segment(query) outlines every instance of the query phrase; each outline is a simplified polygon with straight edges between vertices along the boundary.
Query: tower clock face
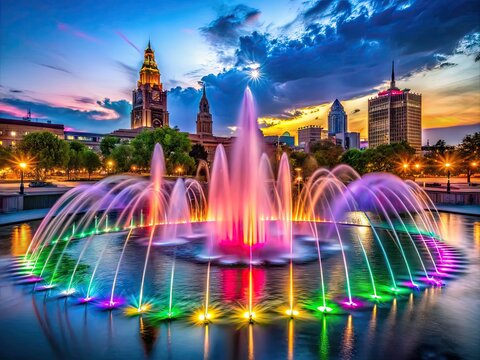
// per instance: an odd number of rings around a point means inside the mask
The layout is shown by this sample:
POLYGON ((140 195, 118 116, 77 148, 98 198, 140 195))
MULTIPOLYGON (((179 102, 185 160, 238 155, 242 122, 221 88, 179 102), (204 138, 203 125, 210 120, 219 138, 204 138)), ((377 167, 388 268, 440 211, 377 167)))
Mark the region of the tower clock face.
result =
POLYGON ((142 96, 142 92, 140 91, 139 90, 136 94, 136 102, 137 104, 141 104, 143 99, 142 96))
POLYGON ((152 124, 153 128, 157 128, 161 127, 161 121, 159 119, 155 118, 154 120, 153 118, 152 124))
POLYGON ((158 102, 160 99, 160 92, 158 91, 153 91, 152 94, 152 100, 156 102, 158 102))

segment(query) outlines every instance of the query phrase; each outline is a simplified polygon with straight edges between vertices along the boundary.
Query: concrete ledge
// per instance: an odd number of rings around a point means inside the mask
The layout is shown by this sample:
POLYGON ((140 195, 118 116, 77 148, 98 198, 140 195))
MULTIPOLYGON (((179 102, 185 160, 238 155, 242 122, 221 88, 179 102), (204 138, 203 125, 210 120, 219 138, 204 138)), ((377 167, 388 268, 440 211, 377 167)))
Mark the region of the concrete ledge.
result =
POLYGON ((19 211, 14 213, 0 214, 0 226, 21 223, 29 221, 40 220, 44 218, 47 214, 51 208, 47 208, 45 209, 39 209, 19 211))

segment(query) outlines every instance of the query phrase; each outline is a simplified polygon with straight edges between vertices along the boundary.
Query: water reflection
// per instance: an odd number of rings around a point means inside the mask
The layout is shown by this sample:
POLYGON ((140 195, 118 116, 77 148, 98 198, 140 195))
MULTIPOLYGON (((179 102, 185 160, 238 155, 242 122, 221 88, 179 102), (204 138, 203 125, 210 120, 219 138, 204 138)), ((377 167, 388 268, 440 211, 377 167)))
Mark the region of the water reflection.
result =
POLYGON ((26 223, 22 224, 14 227, 12 231, 12 239, 11 256, 20 256, 25 254, 31 241, 32 237, 32 230, 30 225, 26 223))
MULTIPOLYGON (((268 317, 268 322, 240 327, 221 318, 223 313, 209 325, 195 325, 186 318, 163 325, 150 321, 145 317, 126 318, 120 311, 108 312, 97 311, 91 306, 77 306, 74 298, 58 299, 55 291, 48 293, 32 292, 33 286, 17 286, 7 274, 0 279, 0 326, 11 331, 1 333, 0 338, 6 358, 86 358, 90 357, 142 359, 146 357, 178 358, 183 359, 202 357, 209 360, 232 358, 265 359, 334 359, 411 358, 416 356, 473 358, 480 346, 478 328, 478 273, 480 269, 480 222, 476 219, 454 215, 441 214, 449 236, 447 243, 456 245, 458 252, 466 255, 466 273, 460 273, 453 279, 447 279, 446 288, 426 288, 375 304, 367 311, 355 311, 341 315, 287 320, 280 315, 268 317), (32 333, 32 347, 27 349, 18 333, 32 333)), ((248 268, 212 268, 212 298, 218 303, 234 303, 239 299, 246 300, 248 285, 248 268)), ((284 268, 255 268, 253 290, 256 302, 260 305, 268 305, 279 299, 283 302, 285 298, 284 268)), ((179 296, 192 298, 191 302, 202 302, 205 276, 204 267, 186 262, 179 262, 175 286, 179 296)), ((23 255, 31 239, 35 225, 23 224, 0 228, 0 235, 5 240, 0 246, 0 253, 3 257, 23 255)), ((300 309, 303 301, 319 290, 318 263, 296 268, 296 292, 300 309)), ((125 257, 126 270, 122 277, 139 271, 134 255, 139 249, 133 247, 125 257)), ((158 283, 163 283, 170 270, 169 262, 159 257, 155 266, 158 283)), ((325 260, 331 272, 329 280, 337 275, 343 278, 343 270, 336 257, 325 260)), ((112 247, 106 250, 107 254, 118 255, 112 240, 112 247)), ((99 267, 97 279, 105 279, 105 270, 99 267)), ((103 244, 98 245, 97 254, 103 250, 103 244)), ((90 278, 93 266, 85 274, 90 278)))

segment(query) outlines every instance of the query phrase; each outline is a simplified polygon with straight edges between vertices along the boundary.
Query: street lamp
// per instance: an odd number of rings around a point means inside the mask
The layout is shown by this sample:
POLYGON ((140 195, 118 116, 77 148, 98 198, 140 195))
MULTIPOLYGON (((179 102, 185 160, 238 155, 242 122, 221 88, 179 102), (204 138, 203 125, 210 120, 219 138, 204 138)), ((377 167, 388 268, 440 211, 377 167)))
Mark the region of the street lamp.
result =
POLYGON ((27 165, 25 162, 20 162, 19 164, 21 176, 20 189, 19 193, 22 195, 24 194, 24 170, 26 169, 27 165))
POLYGON ((473 175, 475 173, 478 163, 474 161, 475 162, 472 162, 468 168, 467 173, 467 178, 468 186, 471 186, 471 175, 473 175))
POLYGON ((107 163, 107 174, 110 174, 111 169, 113 168, 113 163, 114 165, 113 161, 109 160, 107 163))
POLYGON ((447 162, 445 165, 445 166, 447 169, 447 193, 450 193, 451 192, 450 181, 450 170, 451 164, 447 162))

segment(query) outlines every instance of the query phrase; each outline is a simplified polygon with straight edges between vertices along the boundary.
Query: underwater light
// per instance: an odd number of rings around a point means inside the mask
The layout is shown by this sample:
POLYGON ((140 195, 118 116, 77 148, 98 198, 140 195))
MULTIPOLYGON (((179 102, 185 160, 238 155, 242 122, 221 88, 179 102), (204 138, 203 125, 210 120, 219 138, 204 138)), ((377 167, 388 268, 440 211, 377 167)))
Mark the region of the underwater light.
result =
POLYGON ((381 296, 379 296, 375 294, 374 294, 370 296, 374 299, 381 299, 381 296))
POLYGON ((292 317, 293 318, 294 316, 298 316, 299 312, 296 310, 292 309, 288 309, 287 311, 286 309, 286 313, 287 315, 292 317))
POLYGON ((77 291, 73 288, 69 288, 71 289, 64 290, 61 294, 65 296, 69 296, 75 293, 77 291))
POLYGON ((333 309, 327 306, 320 306, 316 308, 318 309, 316 310, 319 310, 321 312, 331 312, 332 310, 333 309))
POLYGON ((211 315, 210 313, 206 313, 204 314, 200 314, 198 318, 200 321, 207 322, 211 319, 211 315))
POLYGON ((254 312, 248 312, 248 311, 244 313, 244 318, 248 319, 250 323, 253 323, 254 322, 255 314, 254 312))

